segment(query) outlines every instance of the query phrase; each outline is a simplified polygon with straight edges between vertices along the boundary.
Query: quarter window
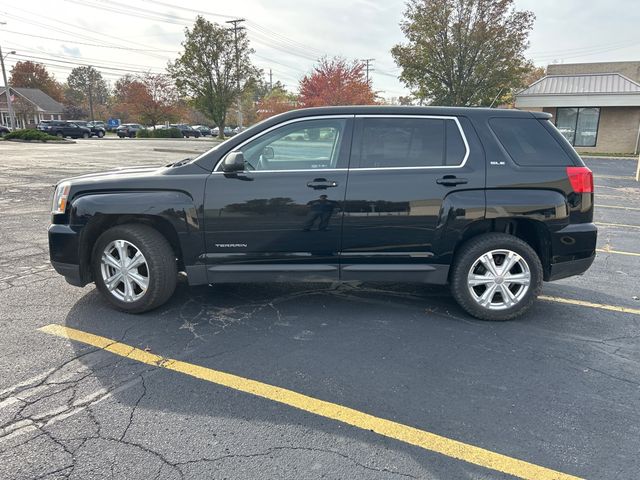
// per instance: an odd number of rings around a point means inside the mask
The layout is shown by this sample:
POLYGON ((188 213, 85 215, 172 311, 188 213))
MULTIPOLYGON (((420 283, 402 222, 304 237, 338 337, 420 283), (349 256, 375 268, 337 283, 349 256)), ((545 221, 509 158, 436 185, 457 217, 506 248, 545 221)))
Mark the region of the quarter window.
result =
POLYGON ((336 168, 345 127, 346 119, 327 119, 325 120, 313 120, 296 122, 279 128, 249 142, 240 148, 250 168, 257 170, 295 170, 336 168))
POLYGON ((362 123, 359 168, 368 168, 451 166, 458 166, 463 162, 466 152, 465 146, 456 122, 448 119, 408 118, 363 118, 362 123))
POLYGON ((498 140, 515 163, 522 166, 561 166, 573 165, 572 161, 562 147, 540 121, 534 118, 492 118, 489 123, 498 140))

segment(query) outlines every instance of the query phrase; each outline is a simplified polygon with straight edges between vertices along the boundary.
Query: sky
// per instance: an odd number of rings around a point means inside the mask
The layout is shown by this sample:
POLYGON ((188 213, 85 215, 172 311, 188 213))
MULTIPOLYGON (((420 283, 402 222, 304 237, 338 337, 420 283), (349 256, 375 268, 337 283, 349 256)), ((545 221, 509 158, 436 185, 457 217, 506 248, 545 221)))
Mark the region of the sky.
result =
MULTIPOLYGON (((279 80, 294 92, 300 79, 312 70, 315 60, 324 55, 337 55, 352 59, 373 58, 371 77, 374 89, 386 98, 409 94, 408 90, 398 79, 399 71, 390 54, 391 46, 404 41, 400 26, 405 8, 405 0, 240 0, 234 1, 172 0, 31 0, 20 3, 1 0, 0 8, 0 40, 3 54, 16 50, 6 60, 7 74, 18 59, 43 62, 59 81, 64 81, 72 68, 79 65, 94 65, 111 84, 126 73, 163 72, 168 62, 178 56, 184 36, 184 28, 192 25, 198 13, 211 21, 220 23, 241 17, 255 53, 252 57, 255 64, 264 70, 266 80, 271 69, 274 82, 279 80)), ((534 11, 536 19, 527 56, 537 64, 640 60, 640 11, 635 0, 515 0, 516 9, 534 11)))

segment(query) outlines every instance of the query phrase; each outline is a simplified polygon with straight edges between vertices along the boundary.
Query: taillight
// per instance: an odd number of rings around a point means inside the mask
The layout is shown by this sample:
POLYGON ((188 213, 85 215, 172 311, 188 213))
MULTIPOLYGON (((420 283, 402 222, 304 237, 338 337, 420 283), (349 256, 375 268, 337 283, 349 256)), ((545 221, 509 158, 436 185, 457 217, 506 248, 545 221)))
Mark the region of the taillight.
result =
POLYGON ((594 189, 593 180, 593 173, 588 167, 567 167, 566 171, 573 190, 576 193, 593 193, 594 189))

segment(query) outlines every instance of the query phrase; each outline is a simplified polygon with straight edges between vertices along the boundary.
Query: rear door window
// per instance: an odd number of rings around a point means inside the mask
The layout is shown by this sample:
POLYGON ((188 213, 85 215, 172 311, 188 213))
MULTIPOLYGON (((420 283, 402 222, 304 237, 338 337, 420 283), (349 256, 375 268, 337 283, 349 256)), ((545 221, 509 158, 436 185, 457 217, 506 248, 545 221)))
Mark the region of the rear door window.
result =
POLYGON ((358 161, 354 163, 356 168, 432 167, 457 166, 463 163, 467 151, 459 129, 456 122, 452 119, 430 118, 388 118, 361 118, 361 129, 358 161))
POLYGON ((562 147, 538 119, 532 118, 493 118, 488 121, 491 128, 500 143, 515 163, 521 166, 571 166, 573 162, 562 147))

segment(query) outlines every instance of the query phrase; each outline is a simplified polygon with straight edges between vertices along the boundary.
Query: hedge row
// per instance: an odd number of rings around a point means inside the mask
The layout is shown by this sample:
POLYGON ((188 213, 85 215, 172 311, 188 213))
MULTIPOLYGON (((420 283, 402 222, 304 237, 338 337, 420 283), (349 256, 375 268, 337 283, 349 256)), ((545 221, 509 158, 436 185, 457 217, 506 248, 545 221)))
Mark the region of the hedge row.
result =
POLYGON ((6 134, 5 134, 4 138, 7 140, 15 139, 29 141, 62 141, 58 137, 50 135, 44 132, 38 130, 32 129, 23 129, 19 130, 15 130, 6 134))
POLYGON ((139 130, 136 134, 137 138, 182 138, 183 136, 181 130, 174 128, 168 129, 147 129, 139 130))

